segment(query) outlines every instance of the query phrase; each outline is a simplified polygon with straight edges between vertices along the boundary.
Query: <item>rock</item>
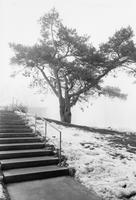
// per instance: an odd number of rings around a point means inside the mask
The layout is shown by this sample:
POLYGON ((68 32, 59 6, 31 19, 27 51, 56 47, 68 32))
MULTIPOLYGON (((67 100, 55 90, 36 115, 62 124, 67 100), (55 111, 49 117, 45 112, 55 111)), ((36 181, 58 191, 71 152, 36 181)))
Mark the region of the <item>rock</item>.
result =
POLYGON ((76 172, 75 168, 71 168, 73 167, 69 168, 69 172, 70 176, 74 177, 76 172))

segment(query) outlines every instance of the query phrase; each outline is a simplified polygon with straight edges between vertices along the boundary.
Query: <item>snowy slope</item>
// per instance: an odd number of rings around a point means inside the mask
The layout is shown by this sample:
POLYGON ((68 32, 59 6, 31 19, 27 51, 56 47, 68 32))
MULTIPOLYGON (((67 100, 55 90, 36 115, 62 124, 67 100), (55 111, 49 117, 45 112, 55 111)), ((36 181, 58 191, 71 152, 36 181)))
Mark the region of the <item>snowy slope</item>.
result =
MULTIPOLYGON (((134 152, 128 151, 128 149, 120 143, 118 144, 111 142, 115 135, 108 134, 104 134, 96 133, 90 131, 86 131, 76 128, 68 128, 64 126, 53 123, 51 124, 62 131, 62 145, 63 153, 67 158, 67 162, 70 167, 75 167, 76 171, 75 177, 84 185, 89 189, 93 189, 96 193, 104 199, 109 200, 114 200, 125 199, 136 200, 136 156, 134 152)), ((49 139, 49 142, 55 144, 56 146, 59 145, 59 136, 58 132, 48 125, 48 131, 47 135, 49 139)), ((41 121, 37 121, 37 128, 41 133, 44 137, 44 123, 41 121)), ((34 118, 29 116, 29 123, 33 129, 34 127, 34 118)), ((121 139, 122 142, 124 136, 122 132, 122 135, 115 136, 121 139)), ((128 133, 129 137, 131 135, 128 133)))

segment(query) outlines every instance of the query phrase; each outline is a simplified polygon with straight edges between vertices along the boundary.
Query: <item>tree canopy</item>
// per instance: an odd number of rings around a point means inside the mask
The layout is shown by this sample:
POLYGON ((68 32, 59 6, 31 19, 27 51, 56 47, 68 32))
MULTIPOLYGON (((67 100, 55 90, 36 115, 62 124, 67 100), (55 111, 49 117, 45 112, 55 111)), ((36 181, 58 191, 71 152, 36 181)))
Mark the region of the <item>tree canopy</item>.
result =
POLYGON ((33 77, 33 86, 37 86, 40 85, 45 91, 49 85, 49 87, 58 98, 59 100, 61 120, 65 122, 71 122, 71 107, 75 105, 79 101, 86 100, 89 96, 97 93, 112 96, 112 97, 116 96, 120 98, 125 98, 125 95, 121 94, 119 89, 110 87, 104 88, 102 86, 103 80, 112 70, 120 69, 131 70, 131 64, 136 63, 136 47, 132 39, 133 35, 132 27, 122 28, 109 38, 108 42, 100 45, 97 50, 90 42, 90 38, 86 35, 80 36, 75 29, 69 28, 63 24, 58 12, 53 8, 51 11, 40 18, 41 32, 41 38, 35 45, 29 46, 11 43, 10 46, 14 51, 15 55, 11 59, 11 63, 24 66, 23 76, 33 77))

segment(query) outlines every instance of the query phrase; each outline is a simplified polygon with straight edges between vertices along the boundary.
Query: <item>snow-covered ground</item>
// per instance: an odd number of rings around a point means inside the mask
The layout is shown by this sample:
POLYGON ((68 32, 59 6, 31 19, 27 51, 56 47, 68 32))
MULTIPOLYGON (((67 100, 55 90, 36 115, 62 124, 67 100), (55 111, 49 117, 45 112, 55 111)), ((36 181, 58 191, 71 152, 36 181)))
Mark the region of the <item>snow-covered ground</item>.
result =
POLYGON ((5 198, 5 197, 2 184, 0 182, 0 200, 4 200, 5 198))
MULTIPOLYGON (((111 200, 128 199, 132 200, 136 200, 136 155, 130 151, 124 146, 120 143, 116 144, 117 143, 110 142, 114 139, 114 135, 108 134, 96 133, 89 131, 82 130, 77 128, 70 128, 52 123, 50 123, 62 132, 62 149, 63 153, 67 158, 67 162, 70 167, 75 167, 76 171, 75 177, 84 185, 89 189, 93 189, 102 199, 111 200)), ((59 133, 49 125, 47 127, 47 137, 49 138, 49 142, 55 144, 56 146, 59 145, 59 133)), ((37 130, 40 131, 43 136, 45 136, 44 122, 37 120, 37 130)), ((27 119, 29 120, 29 124, 34 130, 34 125, 35 121, 33 117, 27 116, 27 119)), ((124 136, 123 133, 116 136, 120 139, 120 141, 124 140, 124 136)), ((129 137, 131 135, 128 133, 129 137)))

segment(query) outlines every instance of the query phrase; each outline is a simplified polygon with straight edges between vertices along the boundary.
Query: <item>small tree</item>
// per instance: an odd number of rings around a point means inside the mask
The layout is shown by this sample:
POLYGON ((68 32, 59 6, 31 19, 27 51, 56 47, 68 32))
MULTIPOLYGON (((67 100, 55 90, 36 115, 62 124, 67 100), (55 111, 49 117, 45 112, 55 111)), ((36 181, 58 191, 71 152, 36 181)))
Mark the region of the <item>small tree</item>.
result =
POLYGON ((48 85, 58 98, 59 104, 61 121, 71 123, 71 109, 78 101, 87 100, 89 95, 94 95, 95 93, 107 95, 107 93, 112 97, 116 96, 120 98, 125 98, 125 96, 119 95, 121 91, 114 88, 107 88, 103 89, 102 86, 103 79, 112 71, 118 68, 129 66, 131 63, 135 63, 135 55, 136 49, 132 39, 133 33, 130 27, 126 28, 123 28, 115 33, 113 37, 111 37, 107 43, 100 45, 98 50, 89 43, 89 37, 85 35, 81 36, 78 35, 75 29, 71 29, 63 25, 62 21, 60 20, 58 12, 53 8, 49 13, 45 14, 40 20, 41 28, 41 38, 34 46, 25 46, 21 44, 10 44, 10 47, 15 51, 15 56, 11 58, 11 63, 24 66, 24 71, 23 75, 33 77, 33 86, 41 86, 45 91, 48 85))

